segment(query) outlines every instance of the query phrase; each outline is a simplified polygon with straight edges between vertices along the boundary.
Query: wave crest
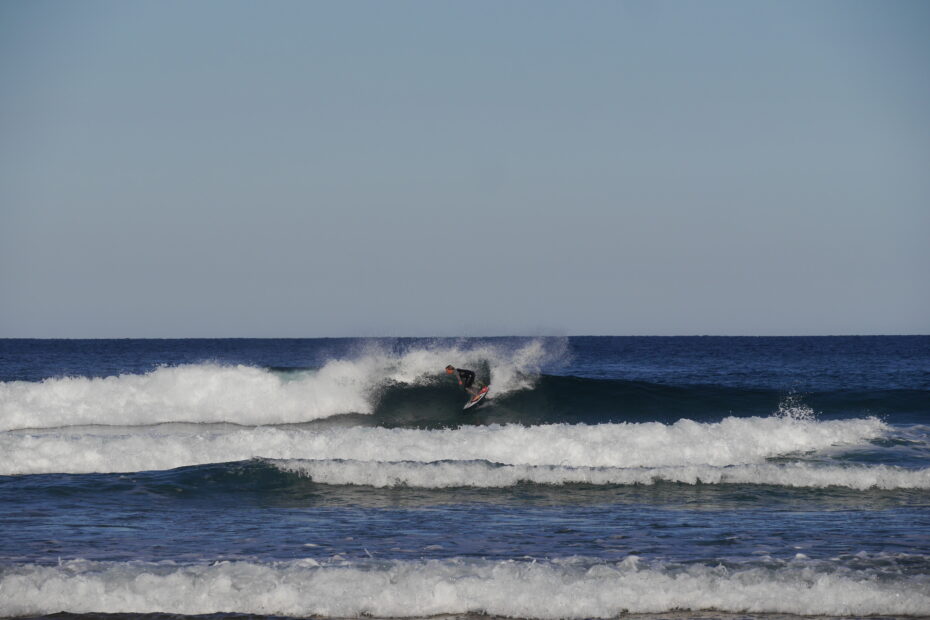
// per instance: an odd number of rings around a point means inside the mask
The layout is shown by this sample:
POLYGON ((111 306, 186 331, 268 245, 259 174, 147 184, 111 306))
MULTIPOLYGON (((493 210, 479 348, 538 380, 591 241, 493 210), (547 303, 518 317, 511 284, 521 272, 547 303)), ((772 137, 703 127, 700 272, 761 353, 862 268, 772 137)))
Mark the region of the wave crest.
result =
POLYGON ((851 562, 811 560, 800 556, 788 561, 770 560, 747 565, 718 566, 649 562, 632 555, 615 564, 576 558, 547 561, 498 561, 457 559, 420 561, 318 562, 312 559, 277 563, 221 562, 210 565, 191 565, 70 561, 57 566, 20 565, 0 572, 0 591, 8 593, 0 602, 0 614, 7 616, 54 613, 63 610, 74 613, 164 613, 187 614, 242 613, 329 617, 420 617, 473 613, 525 618, 609 618, 631 613, 713 610, 721 612, 867 616, 876 615, 917 616, 930 614, 930 579, 924 574, 883 570, 879 564, 898 564, 894 558, 853 558, 851 562))
POLYGON ((564 354, 565 342, 550 339, 532 341, 516 347, 487 345, 474 348, 451 347, 419 348, 399 354, 370 346, 355 359, 332 359, 319 369, 284 374, 251 366, 224 366, 212 363, 163 367, 144 374, 127 374, 102 378, 70 377, 47 379, 39 383, 20 381, 0 383, 0 431, 90 425, 113 425, 128 426, 178 422, 211 423, 225 422, 245 425, 300 423, 347 413, 372 414, 386 385, 423 385, 442 381, 445 364, 481 367, 494 386, 493 397, 532 387, 542 364, 564 354))
POLYGON ((0 474, 120 472, 170 469, 184 466, 247 460, 252 458, 399 462, 480 461, 512 465, 629 468, 704 465, 717 467, 764 462, 768 458, 811 452, 824 452, 863 444, 887 432, 888 426, 876 419, 806 422, 778 417, 761 418, 728 418, 718 423, 699 423, 685 419, 671 425, 656 423, 628 424, 518 426, 479 426, 434 430, 369 427, 332 428, 320 431, 281 427, 238 428, 233 430, 201 427, 135 429, 128 434, 116 429, 102 429, 0 434, 0 474))
POLYGON ((858 490, 930 489, 930 469, 910 470, 883 465, 839 467, 806 463, 738 465, 723 467, 700 465, 676 467, 629 468, 505 465, 483 461, 443 461, 430 463, 324 460, 317 461, 290 460, 270 462, 279 470, 309 477, 316 483, 336 485, 355 485, 381 488, 401 486, 432 489, 461 487, 500 488, 526 483, 549 485, 583 484, 596 485, 651 485, 662 482, 690 484, 738 484, 771 485, 799 488, 843 487, 858 490))

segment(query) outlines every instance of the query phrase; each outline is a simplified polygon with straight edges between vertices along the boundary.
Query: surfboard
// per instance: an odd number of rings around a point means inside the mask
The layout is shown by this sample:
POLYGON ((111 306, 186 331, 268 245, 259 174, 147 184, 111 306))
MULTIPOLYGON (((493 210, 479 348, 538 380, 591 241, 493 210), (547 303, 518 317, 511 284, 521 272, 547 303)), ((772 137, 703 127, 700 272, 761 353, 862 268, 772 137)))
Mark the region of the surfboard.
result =
POLYGON ((467 402, 463 408, 463 410, 467 410, 477 405, 483 401, 489 390, 489 386, 484 386, 478 393, 467 402))

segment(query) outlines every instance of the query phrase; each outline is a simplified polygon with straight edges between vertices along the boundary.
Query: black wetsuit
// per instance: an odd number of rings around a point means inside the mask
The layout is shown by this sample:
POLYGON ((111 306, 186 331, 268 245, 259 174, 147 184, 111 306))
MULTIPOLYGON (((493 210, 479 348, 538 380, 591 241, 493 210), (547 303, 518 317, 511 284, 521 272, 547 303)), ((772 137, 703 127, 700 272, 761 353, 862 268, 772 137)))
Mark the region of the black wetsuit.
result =
POLYGON ((475 380, 475 376, 476 376, 474 372, 466 369, 460 369, 456 368, 455 370, 459 378, 461 384, 466 390, 471 387, 475 380))

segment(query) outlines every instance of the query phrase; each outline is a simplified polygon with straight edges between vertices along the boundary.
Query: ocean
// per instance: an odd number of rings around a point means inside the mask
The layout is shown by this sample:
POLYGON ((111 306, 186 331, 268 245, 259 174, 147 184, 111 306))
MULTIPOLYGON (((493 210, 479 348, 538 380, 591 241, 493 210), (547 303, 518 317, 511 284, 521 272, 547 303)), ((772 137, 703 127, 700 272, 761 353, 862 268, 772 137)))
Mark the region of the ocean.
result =
POLYGON ((377 617, 650 618, 930 617, 930 336, 877 337, 602 337, 443 339, 0 340, 0 617, 138 617, 377 617), (442 369, 448 364, 471 369, 491 385, 490 397, 477 410, 462 412, 467 396, 442 369))

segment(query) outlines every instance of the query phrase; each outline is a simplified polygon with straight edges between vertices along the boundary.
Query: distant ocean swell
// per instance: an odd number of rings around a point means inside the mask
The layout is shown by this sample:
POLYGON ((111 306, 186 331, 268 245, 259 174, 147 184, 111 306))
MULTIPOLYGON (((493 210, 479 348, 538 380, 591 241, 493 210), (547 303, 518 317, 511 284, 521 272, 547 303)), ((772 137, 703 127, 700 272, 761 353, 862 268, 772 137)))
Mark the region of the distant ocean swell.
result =
POLYGON ((416 617, 476 613, 523 618, 611 618, 626 613, 653 613, 708 610, 730 612, 845 616, 891 615, 920 616, 930 615, 930 577, 919 569, 927 565, 928 558, 911 556, 858 556, 813 561, 801 555, 786 561, 770 558, 739 564, 682 564, 642 561, 634 555, 615 563, 579 558, 495 561, 465 559, 349 562, 336 558, 322 564, 314 560, 264 563, 243 562, 185 565, 171 563, 104 563, 76 560, 54 566, 24 565, 0 568, 0 616, 53 613, 61 609, 81 612, 207 614, 228 612, 295 616, 350 617, 416 617))

